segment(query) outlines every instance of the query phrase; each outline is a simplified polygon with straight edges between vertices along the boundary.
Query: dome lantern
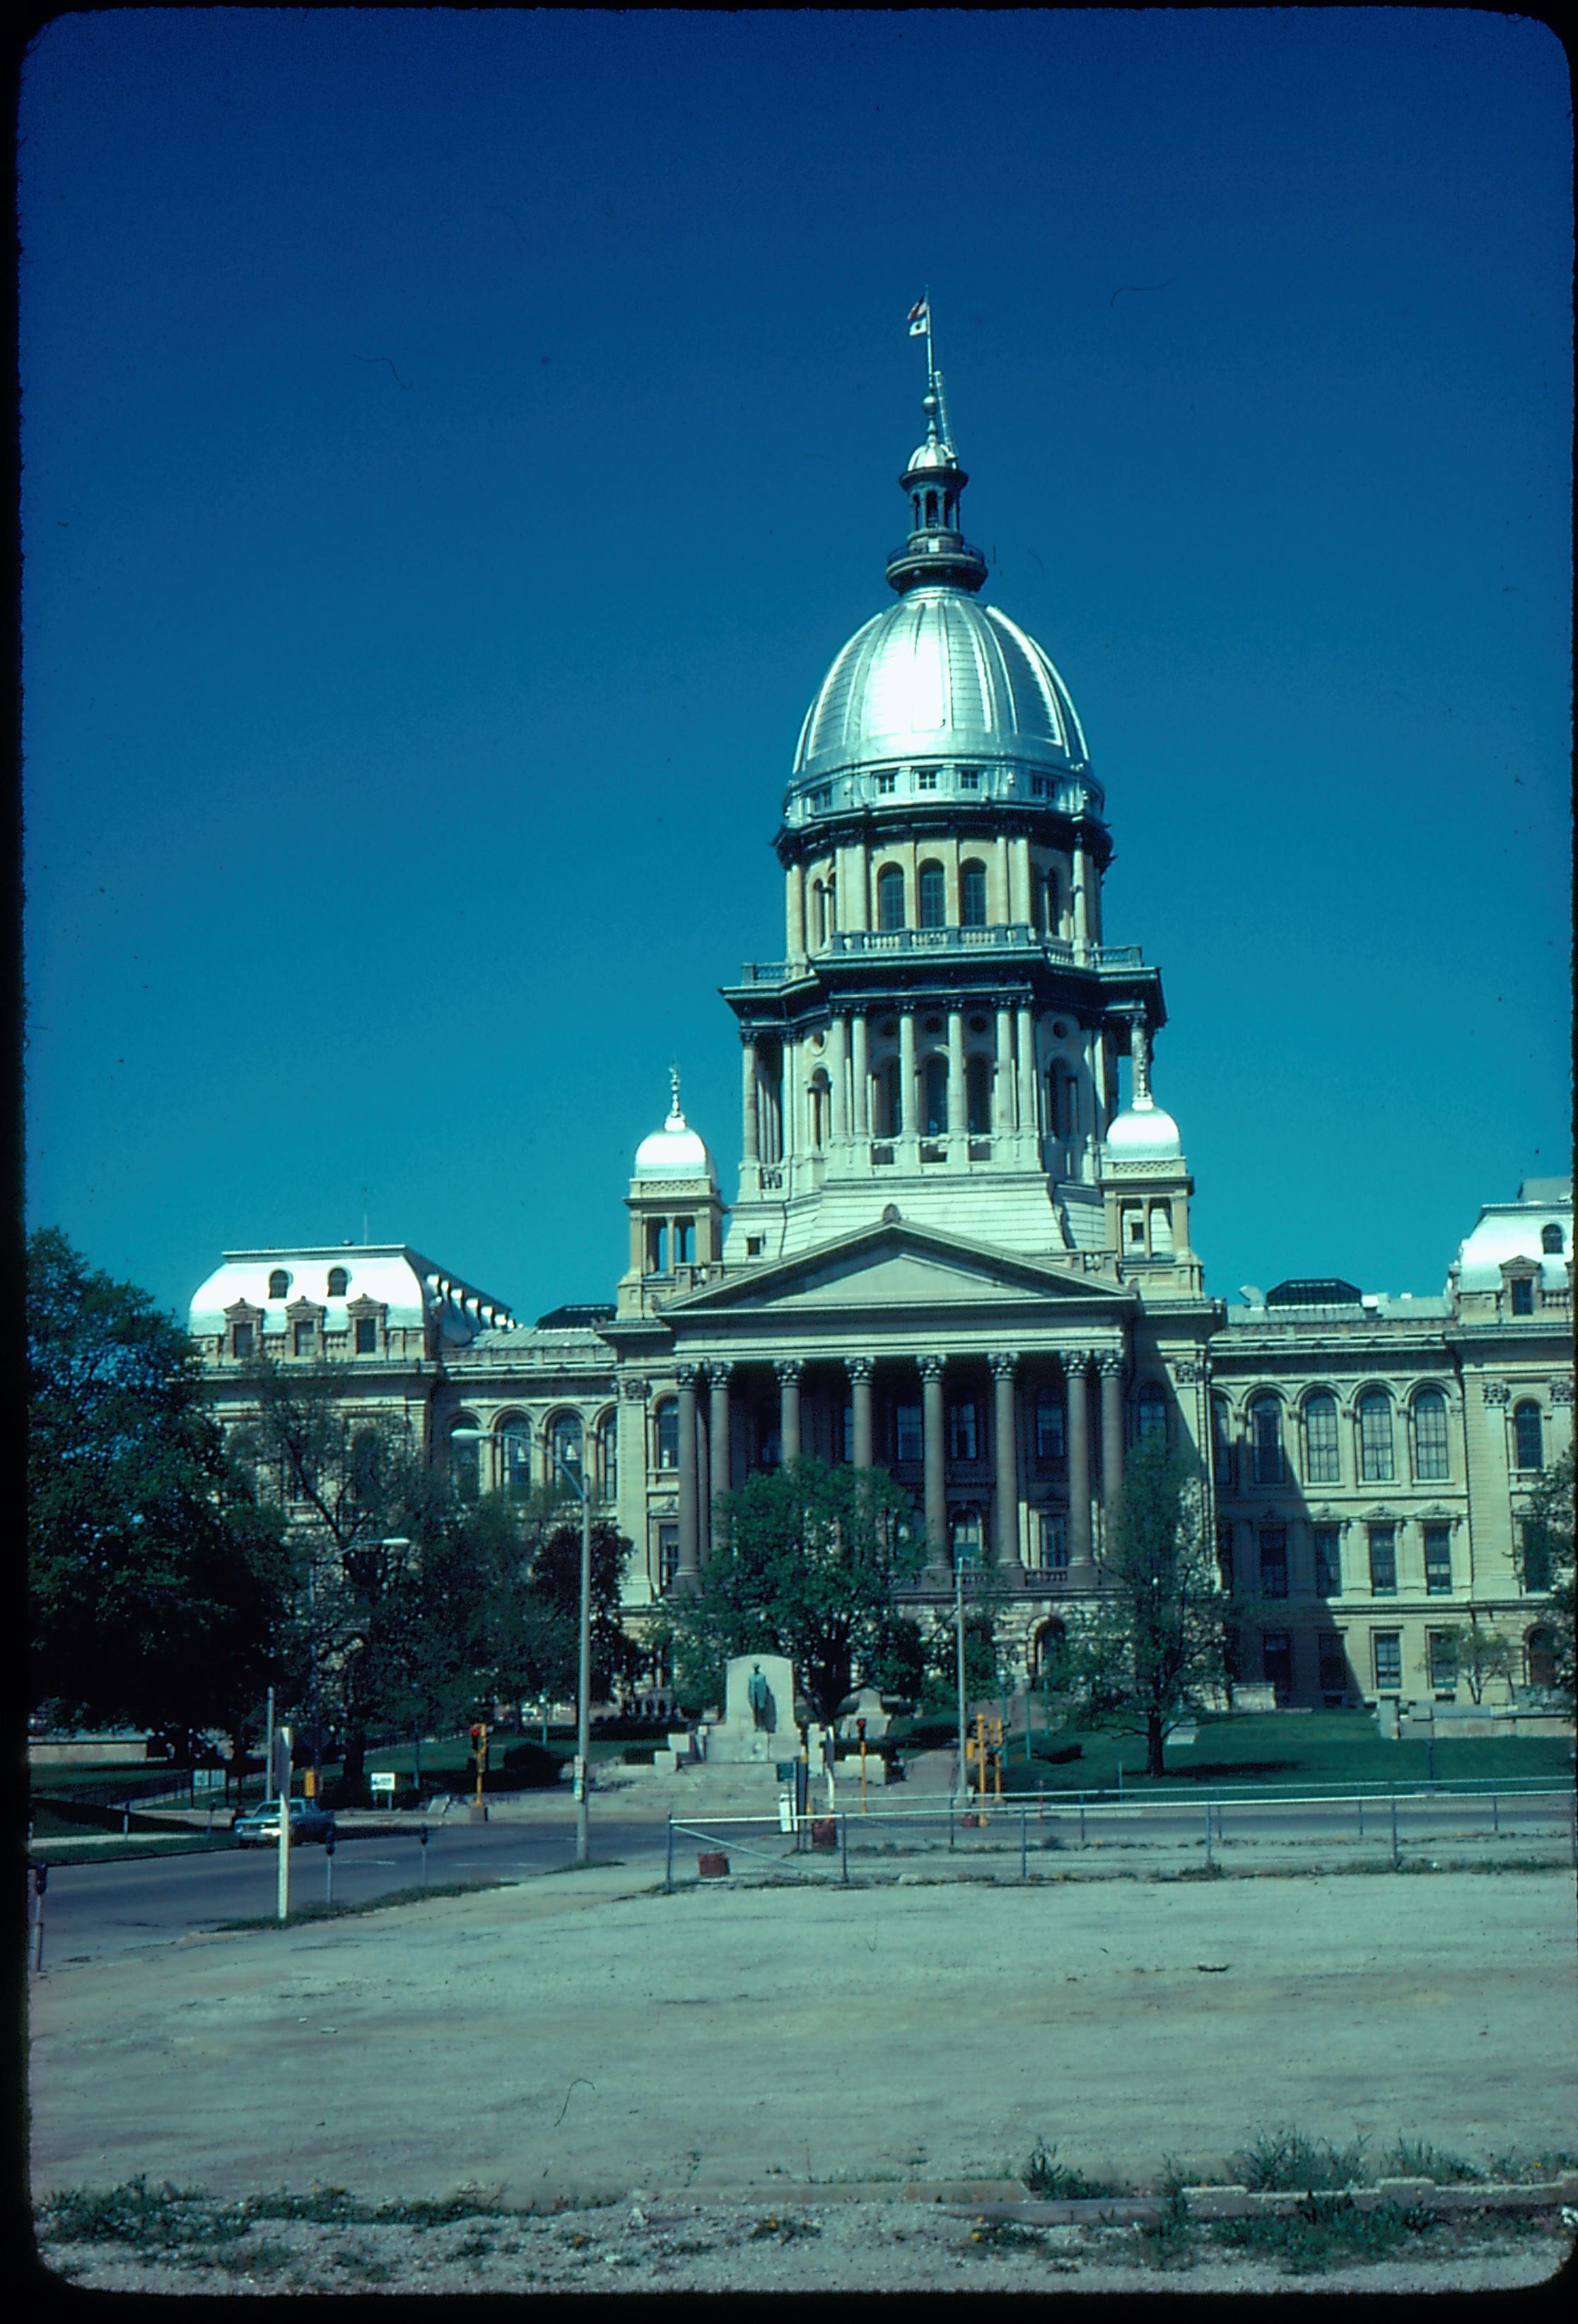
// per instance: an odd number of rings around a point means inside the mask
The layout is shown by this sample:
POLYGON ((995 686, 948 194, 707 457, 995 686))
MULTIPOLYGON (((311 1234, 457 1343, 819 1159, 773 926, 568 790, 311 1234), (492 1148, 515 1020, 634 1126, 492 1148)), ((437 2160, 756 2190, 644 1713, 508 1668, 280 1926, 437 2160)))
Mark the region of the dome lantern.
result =
POLYGON ((890 585, 900 595, 924 581, 977 592, 986 580, 987 565, 980 550, 964 540, 959 522, 962 494, 970 479, 959 463, 951 439, 942 374, 928 367, 928 387, 922 404, 927 421, 927 439, 912 453, 900 481, 909 500, 910 529, 907 541, 890 555, 886 570, 890 585))

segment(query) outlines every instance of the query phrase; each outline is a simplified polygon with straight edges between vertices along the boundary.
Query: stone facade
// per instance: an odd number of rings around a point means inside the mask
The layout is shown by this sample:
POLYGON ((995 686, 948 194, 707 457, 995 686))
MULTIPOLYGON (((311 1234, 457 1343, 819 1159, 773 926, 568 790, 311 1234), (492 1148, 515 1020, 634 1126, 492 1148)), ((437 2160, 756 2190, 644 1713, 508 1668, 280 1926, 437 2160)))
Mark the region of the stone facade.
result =
POLYGON ((1483 1212, 1438 1299, 1368 1296, 1348 1284, 1284 1285, 1241 1310, 1208 1296, 1190 1236, 1191 1178, 1177 1126, 1151 1093, 1151 1047, 1167 1018, 1159 974, 1135 945, 1105 942, 1103 886, 1112 853, 1103 801, 1066 688, 1039 646, 976 596, 986 567, 957 527, 964 477, 936 378, 927 399, 927 436, 903 473, 912 530, 887 567, 898 600, 841 650, 807 715, 775 844, 785 877, 785 957, 748 964, 724 992, 742 1048, 740 1166, 733 1205, 678 1102, 638 1150, 629 1192, 630 1260, 608 1307, 558 1311, 532 1326, 404 1248, 232 1254, 193 1301, 192 1327, 223 1414, 241 1416, 249 1357, 344 1358, 348 1405, 398 1413, 466 1491, 522 1492, 552 1479, 554 1444, 586 1452, 596 1491, 634 1545, 626 1592, 636 1628, 706 1560, 715 1497, 797 1452, 886 1467, 910 1494, 927 1551, 914 1609, 942 1614, 960 1556, 995 1559, 1028 1672, 1047 1634, 1099 1590, 1103 1534, 1129 1444, 1151 1429, 1202 1453, 1244 1681, 1293 1707, 1449 1693, 1433 1632, 1472 1618, 1515 1634, 1537 1681, 1539 1600, 1520 1586, 1516 1527, 1536 1475, 1571 1442, 1571 1181, 1537 1181, 1483 1212))

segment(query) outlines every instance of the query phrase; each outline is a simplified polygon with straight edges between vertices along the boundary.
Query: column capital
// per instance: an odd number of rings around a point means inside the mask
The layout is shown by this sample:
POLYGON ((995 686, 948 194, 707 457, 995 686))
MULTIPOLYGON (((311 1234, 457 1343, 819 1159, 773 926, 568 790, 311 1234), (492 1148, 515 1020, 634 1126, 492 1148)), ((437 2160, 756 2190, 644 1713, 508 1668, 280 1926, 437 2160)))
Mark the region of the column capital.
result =
POLYGON ((1015 1353, 1004 1351, 998 1351, 989 1355, 988 1363, 994 1379, 1012 1380, 1019 1359, 1015 1353))
POLYGON ((643 1378, 626 1378, 622 1384, 622 1394, 626 1400, 645 1401, 651 1393, 651 1383, 643 1378))
POLYGON ((702 1367, 695 1363, 678 1366, 676 1376, 678 1387, 682 1392, 695 1392, 698 1388, 702 1375, 702 1367))
POLYGON ((775 1360, 773 1369, 780 1385, 798 1385, 804 1369, 803 1360, 797 1358, 775 1360))
POLYGON ((918 1369, 923 1382, 940 1382, 943 1378, 946 1360, 942 1356, 932 1354, 918 1358, 918 1369))
POLYGON ((1058 1350, 1059 1359, 1066 1374, 1082 1373, 1087 1370, 1093 1360, 1093 1351, 1087 1346, 1058 1350))
POLYGON ((1121 1351, 1103 1351, 1097 1353, 1095 1360, 1097 1370, 1103 1379, 1121 1378, 1125 1369, 1125 1358, 1121 1351))
POLYGON ((1506 1405, 1509 1400, 1509 1390, 1506 1382, 1499 1380, 1486 1380, 1481 1383, 1481 1395, 1486 1405, 1506 1405))
POLYGON ((869 1356, 858 1355, 844 1359, 847 1377, 852 1383, 867 1383, 872 1379, 874 1370, 874 1360, 869 1356))
POLYGON ((1204 1360, 1187 1359, 1180 1361, 1174 1366, 1174 1378, 1181 1384, 1196 1385, 1211 1377, 1209 1361, 1204 1360))
POLYGON ((709 1382, 713 1388, 725 1387, 729 1384, 735 1367, 733 1360, 709 1360, 705 1368, 709 1382))

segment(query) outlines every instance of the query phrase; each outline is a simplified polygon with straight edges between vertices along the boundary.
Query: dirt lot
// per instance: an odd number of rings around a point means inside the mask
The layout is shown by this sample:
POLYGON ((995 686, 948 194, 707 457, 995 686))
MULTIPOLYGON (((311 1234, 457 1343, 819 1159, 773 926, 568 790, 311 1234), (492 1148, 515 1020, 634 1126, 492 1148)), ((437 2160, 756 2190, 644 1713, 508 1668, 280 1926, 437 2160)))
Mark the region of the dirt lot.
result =
MULTIPOLYGON (((630 2214, 809 2200, 837 2182, 986 2182, 1011 2178, 1040 2140, 1090 2177, 1153 2186, 1168 2154, 1204 2178, 1260 2129, 1286 2123, 1331 2141, 1426 2139, 1472 2160, 1578 2147, 1578 1999, 1570 1878, 1548 1873, 950 1887, 689 1888, 669 1896, 633 1892, 632 1875, 595 1870, 316 1927, 206 1937, 106 1966, 57 1969, 35 1983, 32 2070, 34 2192, 148 2175, 227 2196, 325 2182, 373 2200, 441 2196, 467 2182, 521 2208, 604 2201, 577 2226, 518 2223, 457 2267, 494 2256, 529 2274, 528 2246, 557 2250, 580 2282, 595 2246, 604 2282, 629 2261, 630 2214)), ((757 2264, 740 2282, 816 2282, 866 2206, 846 2206, 820 2236, 734 2235, 757 2264)), ((969 2245, 967 2218, 926 2230, 962 2247, 914 2261, 939 2284, 1020 2267, 1025 2255, 969 2245)), ((888 2204, 880 2241, 907 2250, 926 2208, 888 2204)), ((651 2277, 672 2287, 726 2281, 682 2251, 651 2277)), ((406 2281, 415 2261, 384 2261, 370 2227, 350 2242, 406 2281)), ((1529 2244, 1490 2265, 1546 2272, 1529 2244)))

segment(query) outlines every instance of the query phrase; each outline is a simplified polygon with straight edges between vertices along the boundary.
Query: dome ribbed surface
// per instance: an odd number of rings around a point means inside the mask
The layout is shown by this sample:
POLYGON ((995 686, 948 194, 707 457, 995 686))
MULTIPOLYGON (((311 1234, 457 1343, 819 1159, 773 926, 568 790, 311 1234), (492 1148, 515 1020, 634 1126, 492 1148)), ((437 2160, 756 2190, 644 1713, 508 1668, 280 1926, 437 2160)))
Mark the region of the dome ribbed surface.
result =
POLYGON ((1085 768, 1085 742, 1066 686, 1043 650, 1004 613, 956 588, 937 586, 914 588, 858 631, 836 657, 811 705, 802 729, 792 779, 797 784, 863 765, 932 759, 1027 764, 1065 773, 1085 768))

